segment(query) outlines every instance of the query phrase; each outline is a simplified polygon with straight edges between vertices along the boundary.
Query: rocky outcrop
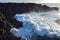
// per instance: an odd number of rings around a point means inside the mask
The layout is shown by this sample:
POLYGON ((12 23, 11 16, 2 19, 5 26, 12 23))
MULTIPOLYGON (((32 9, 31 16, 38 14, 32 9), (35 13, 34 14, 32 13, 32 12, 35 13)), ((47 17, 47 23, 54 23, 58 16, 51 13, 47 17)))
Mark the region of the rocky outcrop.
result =
MULTIPOLYGON (((10 13, 12 15, 17 14, 21 14, 26 12, 35 11, 45 11, 54 10, 58 10, 58 8, 56 7, 50 7, 46 5, 37 4, 33 3, 0 3, 0 11, 4 13, 9 13, 8 14, 10 13)), ((5 15, 8 16, 7 14, 5 15)))
POLYGON ((16 37, 12 34, 8 32, 4 32, 6 31, 4 30, 3 29, 4 33, 0 35, 0 40, 23 40, 20 38, 16 37))
MULTIPOLYGON (((0 12, 2 12, 7 20, 9 21, 7 22, 12 22, 13 25, 14 23, 15 22, 17 22, 15 24, 17 25, 18 24, 20 23, 18 22, 13 18, 12 17, 16 15, 14 14, 19 14, 26 13, 32 11, 38 12, 39 11, 46 11, 44 12, 54 10, 58 10, 58 8, 56 7, 49 7, 45 5, 42 6, 41 4, 29 3, 0 3, 0 12), (11 20, 15 20, 15 21, 11 21, 11 20)), ((22 23, 21 21, 20 24, 22 23)), ((21 24, 20 26, 22 26, 21 24)), ((18 25, 18 26, 19 26, 20 25, 18 25)))
POLYGON ((9 23, 13 24, 15 28, 18 28, 23 26, 23 22, 19 21, 15 20, 17 19, 12 19, 12 21, 11 19, 9 23))
MULTIPOLYGON (((46 5, 37 4, 33 3, 0 3, 0 11, 6 13, 10 14, 9 13, 12 15, 17 14, 21 14, 26 12, 35 11, 49 11, 54 10, 58 10, 58 8, 56 7, 50 7, 46 5)), ((7 15, 6 14, 6 16, 7 16, 7 15)))
POLYGON ((0 40, 22 40, 19 36, 19 38, 14 35, 15 34, 10 33, 7 29, 9 29, 10 31, 11 27, 7 26, 7 28, 1 20, 0 21, 0 40))
POLYGON ((33 8, 32 10, 37 12, 40 11, 41 12, 42 11, 43 12, 55 10, 57 11, 59 9, 56 7, 50 7, 46 5, 40 5, 42 4, 38 5, 36 4, 33 8))
POLYGON ((15 27, 15 26, 10 23, 12 22, 9 23, 5 18, 3 14, 0 14, 0 40, 21 40, 23 39, 19 37, 19 38, 15 36, 15 35, 10 32, 10 29, 13 28, 17 28, 18 26, 15 27))

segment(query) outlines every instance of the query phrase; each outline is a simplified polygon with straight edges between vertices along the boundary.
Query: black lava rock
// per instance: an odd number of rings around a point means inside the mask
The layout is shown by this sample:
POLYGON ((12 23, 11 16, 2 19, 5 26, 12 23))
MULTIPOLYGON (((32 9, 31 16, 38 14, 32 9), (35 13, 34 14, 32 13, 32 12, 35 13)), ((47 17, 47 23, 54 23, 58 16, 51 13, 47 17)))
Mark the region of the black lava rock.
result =
POLYGON ((10 20, 11 22, 11 24, 13 24, 15 28, 19 28, 23 26, 23 22, 22 21, 18 21, 15 19, 10 20))

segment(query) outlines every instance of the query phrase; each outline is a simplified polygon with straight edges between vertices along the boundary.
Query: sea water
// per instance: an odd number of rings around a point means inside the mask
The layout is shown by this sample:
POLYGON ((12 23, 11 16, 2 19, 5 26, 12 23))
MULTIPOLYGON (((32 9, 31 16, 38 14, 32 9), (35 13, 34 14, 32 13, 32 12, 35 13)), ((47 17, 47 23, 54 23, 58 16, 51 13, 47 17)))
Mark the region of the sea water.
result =
MULTIPOLYGON (((26 40, 36 40, 34 39, 38 36, 36 35, 43 36, 47 35, 47 37, 51 37, 50 38, 55 36, 56 35, 58 37, 60 37, 60 26, 57 22, 56 24, 56 20, 59 20, 60 19, 60 5, 58 4, 46 4, 46 5, 54 7, 58 7, 59 9, 58 11, 54 11, 42 12, 34 12, 32 11, 28 13, 20 14, 16 14, 14 18, 16 18, 17 21, 22 21, 23 23, 23 27, 17 29, 17 31, 13 32, 11 31, 15 31, 13 30, 9 31, 11 32, 17 37, 20 37, 26 40), (15 32, 16 32, 16 33, 15 34, 15 32)), ((44 5, 44 4, 43 3, 43 5, 44 5)))

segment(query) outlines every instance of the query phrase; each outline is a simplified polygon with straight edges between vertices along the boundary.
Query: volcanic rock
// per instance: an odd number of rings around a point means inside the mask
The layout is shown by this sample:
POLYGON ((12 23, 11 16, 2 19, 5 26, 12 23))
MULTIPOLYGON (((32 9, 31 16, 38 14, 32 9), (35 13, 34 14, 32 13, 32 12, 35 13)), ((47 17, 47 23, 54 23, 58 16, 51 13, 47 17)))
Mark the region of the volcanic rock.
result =
POLYGON ((51 7, 44 5, 42 6, 41 4, 29 3, 0 3, 0 12, 4 14, 4 16, 8 21, 9 22, 17 26, 18 26, 22 27, 23 23, 18 21, 13 18, 16 14, 21 14, 26 13, 32 11, 38 12, 39 11, 49 11, 54 10, 58 10, 58 8, 56 7, 51 7), (20 24, 20 25, 19 26, 19 24, 20 24))

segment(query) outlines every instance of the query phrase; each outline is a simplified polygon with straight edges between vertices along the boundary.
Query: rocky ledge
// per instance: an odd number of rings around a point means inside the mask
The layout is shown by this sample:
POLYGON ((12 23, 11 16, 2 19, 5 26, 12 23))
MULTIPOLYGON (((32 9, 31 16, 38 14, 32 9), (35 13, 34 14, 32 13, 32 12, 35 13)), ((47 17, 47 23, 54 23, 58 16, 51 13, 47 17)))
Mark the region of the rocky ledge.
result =
POLYGON ((0 3, 0 12, 4 14, 4 16, 8 21, 9 22, 12 24, 16 25, 14 26, 20 26, 21 28, 23 23, 21 22, 16 22, 18 21, 14 18, 13 18, 16 14, 20 14, 25 13, 32 11, 38 12, 39 11, 46 11, 44 12, 48 11, 57 10, 59 9, 56 7, 50 7, 46 5, 39 4, 31 3, 0 3), (19 25, 20 24, 22 25, 19 25))

